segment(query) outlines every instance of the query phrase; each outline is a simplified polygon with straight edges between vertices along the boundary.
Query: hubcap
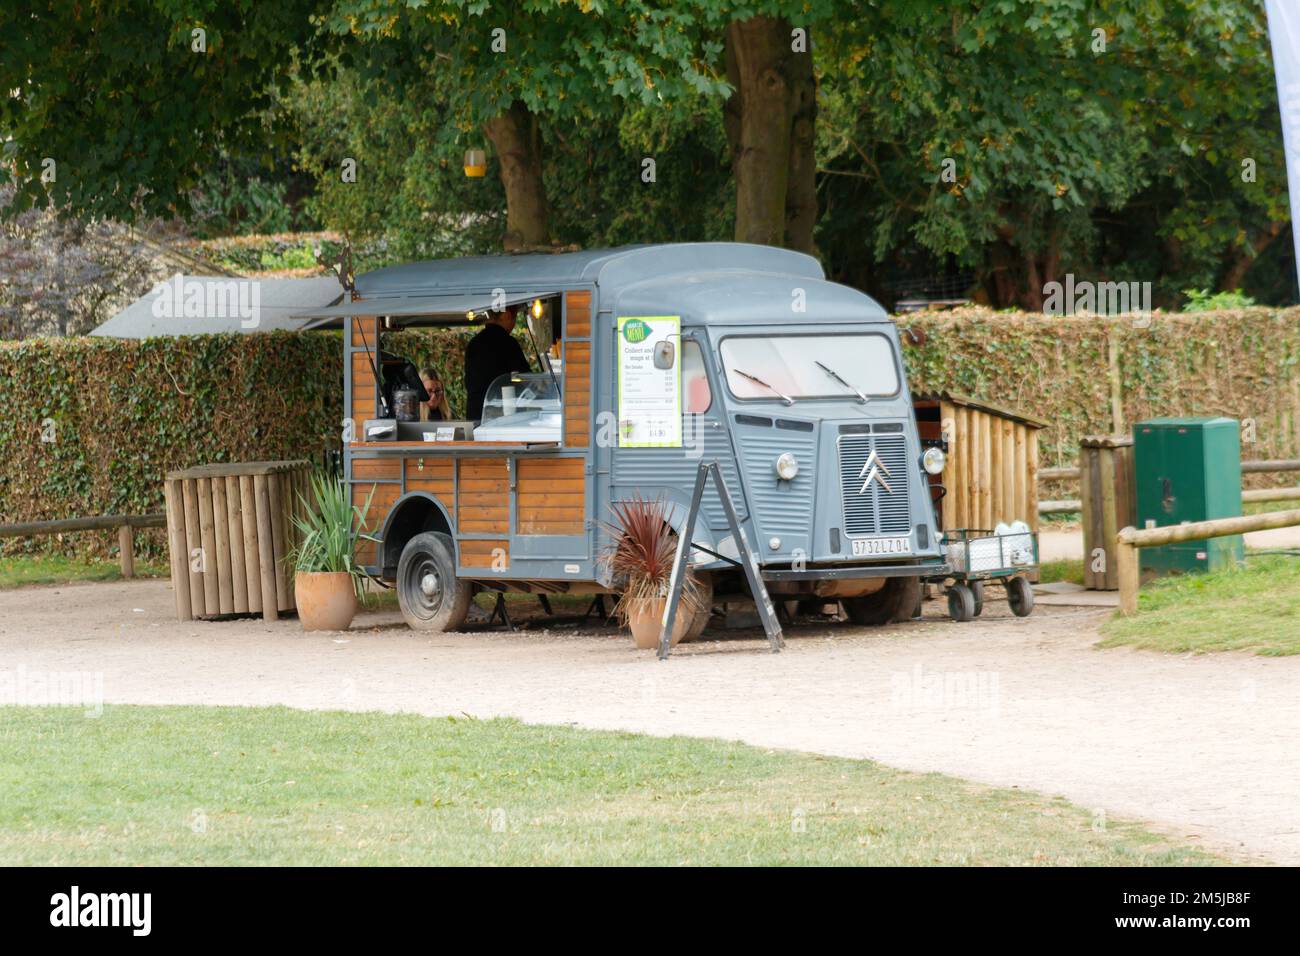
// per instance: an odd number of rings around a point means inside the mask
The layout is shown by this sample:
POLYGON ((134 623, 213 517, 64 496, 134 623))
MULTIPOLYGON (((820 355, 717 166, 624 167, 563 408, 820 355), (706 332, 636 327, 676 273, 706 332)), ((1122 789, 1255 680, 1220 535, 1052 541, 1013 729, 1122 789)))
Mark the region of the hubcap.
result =
POLYGON ((444 591, 438 567, 432 556, 425 554, 411 564, 400 582, 403 599, 410 610, 422 618, 431 618, 439 612, 443 601, 444 591))

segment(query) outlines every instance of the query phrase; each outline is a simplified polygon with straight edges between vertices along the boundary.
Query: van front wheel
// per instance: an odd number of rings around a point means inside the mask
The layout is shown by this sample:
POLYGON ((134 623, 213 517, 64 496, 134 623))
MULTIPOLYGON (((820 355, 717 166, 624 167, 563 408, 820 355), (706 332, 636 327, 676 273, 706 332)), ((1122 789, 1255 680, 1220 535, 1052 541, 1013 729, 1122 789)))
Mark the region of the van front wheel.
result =
POLYGON ((436 532, 425 532, 411 538, 402 551, 397 570, 397 589, 402 615, 411 629, 429 631, 454 631, 463 625, 467 617, 472 595, 471 585, 457 577, 453 542, 448 535, 436 532))
POLYGON ((921 599, 921 587, 919 578, 911 577, 889 578, 882 588, 871 594, 859 597, 841 599, 846 613, 852 623, 864 626, 880 626, 892 622, 910 620, 921 599))

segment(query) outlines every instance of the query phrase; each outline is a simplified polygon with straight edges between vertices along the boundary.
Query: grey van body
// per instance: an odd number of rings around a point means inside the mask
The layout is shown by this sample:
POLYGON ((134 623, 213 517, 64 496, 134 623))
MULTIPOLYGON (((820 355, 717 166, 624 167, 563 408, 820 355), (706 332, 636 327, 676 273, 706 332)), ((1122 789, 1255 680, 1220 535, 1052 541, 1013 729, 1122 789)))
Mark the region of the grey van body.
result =
MULTIPOLYGON (((483 583, 527 587, 528 582, 550 582, 546 590, 601 590, 613 585, 601 559, 610 545, 610 504, 620 499, 661 497, 671 505, 670 524, 683 527, 699 462, 717 460, 765 577, 787 593, 809 593, 816 582, 922 575, 943 565, 929 483, 921 465, 922 450, 895 327, 881 306, 866 294, 826 280, 820 264, 810 256, 778 248, 735 243, 692 243, 553 254, 479 257, 402 265, 362 275, 355 284, 359 301, 313 314, 350 330, 354 315, 389 316, 398 326, 420 314, 450 319, 466 304, 503 291, 514 300, 590 292, 590 441, 583 447, 473 449, 473 455, 506 455, 512 476, 519 460, 539 457, 583 457, 586 490, 581 534, 517 534, 512 498, 508 567, 484 574, 457 560, 457 573, 483 583), (712 401, 702 414, 683 414, 683 448, 620 447, 609 425, 618 412, 616 340, 618 316, 680 316, 682 341, 700 345, 712 401), (889 344, 898 388, 864 402, 841 389, 788 404, 777 396, 739 397, 728 387, 721 353, 732 336, 876 334, 889 344), (909 541, 907 554, 853 555, 854 539, 887 538, 909 541), (773 464, 784 453, 792 454, 800 466, 793 480, 779 478, 773 464), (867 460, 873 453, 890 480, 863 486, 867 460)), ((716 492, 708 488, 694 534, 693 566, 699 571, 727 571, 737 550, 716 492)), ((382 522, 382 543, 370 571, 391 580, 404 542, 420 529, 401 516, 413 498, 430 499, 427 492, 408 492, 403 476, 401 493, 382 522)), ((377 458, 471 454, 453 443, 435 449, 350 444, 345 447, 346 474, 355 483, 356 462, 377 458)), ((457 527, 453 510, 439 505, 423 525, 445 531, 460 547, 474 536, 457 527)), ((361 351, 348 331, 345 391, 352 396, 353 356, 361 351)))

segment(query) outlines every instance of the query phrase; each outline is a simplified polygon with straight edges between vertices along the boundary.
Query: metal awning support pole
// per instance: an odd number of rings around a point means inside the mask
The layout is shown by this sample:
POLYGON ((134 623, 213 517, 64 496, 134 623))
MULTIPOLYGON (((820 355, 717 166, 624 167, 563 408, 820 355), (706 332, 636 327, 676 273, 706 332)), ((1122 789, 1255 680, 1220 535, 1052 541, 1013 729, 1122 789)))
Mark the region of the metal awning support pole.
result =
POLYGON ((743 531, 732 499, 723 481, 717 460, 710 462, 701 462, 698 469, 686 522, 679 537, 677 553, 669 583, 669 594, 662 623, 658 657, 662 660, 667 658, 670 652, 672 633, 688 568, 690 555, 694 547, 692 540, 696 521, 699 513, 706 481, 712 475, 737 547, 755 605, 773 653, 777 653, 784 645, 780 623, 758 567, 756 558, 743 531))

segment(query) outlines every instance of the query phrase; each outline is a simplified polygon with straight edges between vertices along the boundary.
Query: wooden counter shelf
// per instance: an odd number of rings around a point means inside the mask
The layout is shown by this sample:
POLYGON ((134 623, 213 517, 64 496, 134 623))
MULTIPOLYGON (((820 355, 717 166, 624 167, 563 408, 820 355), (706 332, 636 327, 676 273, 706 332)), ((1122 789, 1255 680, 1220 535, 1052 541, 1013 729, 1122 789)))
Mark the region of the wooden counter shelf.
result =
POLYGON ((476 449, 485 454, 502 453, 535 453, 563 449, 559 442, 542 442, 524 443, 500 441, 471 441, 433 442, 413 441, 353 442, 349 447, 354 454, 390 451, 395 454, 415 456, 417 452, 421 457, 429 454, 448 453, 463 449, 476 449))

